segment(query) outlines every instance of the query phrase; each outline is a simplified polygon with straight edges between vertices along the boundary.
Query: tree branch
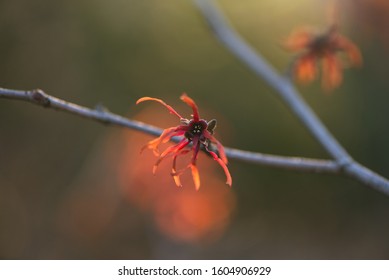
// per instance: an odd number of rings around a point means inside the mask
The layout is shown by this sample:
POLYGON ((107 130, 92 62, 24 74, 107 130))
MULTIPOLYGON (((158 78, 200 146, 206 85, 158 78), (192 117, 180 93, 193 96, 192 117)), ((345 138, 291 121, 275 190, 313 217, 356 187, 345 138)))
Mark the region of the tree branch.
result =
POLYGON ((121 126, 141 131, 153 135, 158 136, 162 133, 162 129, 140 122, 128 119, 115 114, 110 113, 107 109, 98 106, 94 109, 92 109, 68 102, 46 94, 46 93, 39 89, 28 91, 15 90, 0 88, 0 97, 3 98, 27 101, 44 107, 63 111, 100 122, 104 124, 108 124, 121 126))
POLYGON ((197 6, 213 31, 216 37, 220 40, 224 47, 228 49, 257 75, 267 83, 281 99, 292 112, 302 123, 314 137, 331 156, 342 168, 345 174, 389 196, 389 182, 388 180, 357 163, 352 158, 331 134, 304 100, 292 84, 289 79, 280 74, 257 52, 236 32, 232 29, 227 20, 212 0, 194 0, 197 6))
POLYGON ((344 149, 330 133, 307 104, 300 96, 297 91, 287 78, 278 74, 274 68, 241 37, 231 28, 226 19, 212 0, 195 0, 195 2, 217 37, 223 44, 227 48, 238 58, 256 74, 271 86, 288 107, 308 129, 311 134, 316 138, 331 156, 339 162, 344 164, 350 161, 350 157, 344 149))
MULTIPOLYGON (((158 136, 162 133, 162 129, 137 121, 122 117, 112 113, 105 109, 100 108, 92 109, 62 100, 49 95, 39 89, 28 91, 24 91, 0 88, 0 98, 26 101, 44 107, 62 111, 73 114, 105 124, 121 126, 156 136, 158 136)), ((226 154, 229 158, 246 162, 253 163, 264 166, 274 167, 305 172, 325 173, 334 174, 339 173, 340 167, 335 161, 303 158, 278 156, 240 150, 229 148, 225 149, 226 154)), ((175 142, 180 140, 176 137, 175 142)))

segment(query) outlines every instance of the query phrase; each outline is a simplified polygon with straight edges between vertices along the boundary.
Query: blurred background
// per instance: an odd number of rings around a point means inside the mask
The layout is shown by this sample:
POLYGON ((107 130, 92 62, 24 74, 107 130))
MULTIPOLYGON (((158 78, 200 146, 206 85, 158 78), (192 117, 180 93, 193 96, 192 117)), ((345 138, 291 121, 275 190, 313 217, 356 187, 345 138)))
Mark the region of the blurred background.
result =
MULTIPOLYGON (((229 167, 234 180, 232 189, 226 186, 222 169, 207 156, 200 156, 199 165, 202 183, 200 191, 196 193, 189 173, 183 176, 184 188, 176 188, 170 174, 171 160, 162 163, 155 177, 151 172, 155 158, 150 150, 139 155, 139 148, 154 137, 121 128, 103 125, 71 115, 12 100, 0 100, 0 258, 5 259, 361 259, 389 259, 389 198, 348 178, 325 175, 307 174, 273 169, 230 160, 229 167)), ((143 95, 162 98, 186 117, 191 111, 178 100, 184 90, 198 103, 203 118, 218 120, 217 136, 226 146, 272 154, 327 158, 326 154, 269 88, 217 42, 191 1, 125 0, 56 0, 0 0, 0 87, 17 89, 40 88, 54 96, 89 107, 102 104, 113 112, 162 127, 175 126, 178 120, 158 104, 144 103, 135 107, 135 101, 143 95)), ((344 83, 330 94, 322 91, 319 80, 308 86, 298 86, 303 96, 335 136, 354 158, 385 177, 389 177, 388 73, 389 45, 389 2, 385 0, 339 0, 340 30, 360 47, 364 58, 364 68, 346 70, 344 83)), ((281 43, 295 27, 306 25, 325 29, 328 25, 328 0, 249 0, 243 1, 219 0, 220 6, 236 29, 280 71, 285 71, 292 55, 281 48, 281 43)))

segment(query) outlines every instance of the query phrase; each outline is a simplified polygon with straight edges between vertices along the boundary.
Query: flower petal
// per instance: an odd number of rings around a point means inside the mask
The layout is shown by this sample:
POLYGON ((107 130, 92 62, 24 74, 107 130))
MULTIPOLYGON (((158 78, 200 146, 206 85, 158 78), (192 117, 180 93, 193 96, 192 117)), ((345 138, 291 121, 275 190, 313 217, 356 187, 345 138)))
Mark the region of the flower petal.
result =
POLYGON ((294 66, 294 74, 298 80, 304 83, 307 83, 312 81, 315 77, 317 72, 316 68, 316 64, 315 57, 313 54, 309 53, 303 55, 298 58, 297 59, 294 66))
POLYGON ((290 36, 287 38, 283 44, 284 47, 289 50, 294 52, 303 50, 308 47, 311 43, 314 37, 313 35, 313 31, 309 28, 305 27, 303 27, 292 32, 290 36))
POLYGON ((338 86, 339 86, 342 81, 343 77, 342 72, 342 67, 341 63, 337 57, 334 55, 328 54, 323 57, 322 66, 322 85, 324 89, 329 90, 330 90, 338 86))
POLYGON ((176 168, 176 164, 177 154, 175 157, 174 155, 172 169, 172 173, 171 173, 175 182, 175 183, 178 187, 182 187, 182 186, 179 176, 179 172, 178 174, 176 168))
POLYGON ((191 167, 192 175, 195 186, 196 191, 198 191, 200 187, 200 178, 198 170, 195 164, 191 164, 190 167, 191 167))
POLYGON ((163 100, 155 98, 148 97, 144 97, 137 100, 136 104, 138 104, 145 101, 154 101, 158 102, 164 106, 168 109, 170 113, 175 115, 181 119, 182 119, 181 115, 174 110, 170 105, 166 104, 163 100))
POLYGON ((218 152, 221 159, 225 164, 228 164, 228 160, 225 154, 224 148, 222 144, 210 133, 208 131, 204 131, 203 133, 206 138, 217 145, 218 152))
POLYGON ((362 57, 361 53, 359 49, 356 45, 346 38, 344 36, 338 35, 336 41, 337 44, 339 49, 341 49, 345 52, 349 59, 352 66, 361 66, 362 64, 362 57))
POLYGON ((191 159, 192 164, 196 164, 195 163, 197 159, 198 153, 199 153, 201 144, 199 140, 199 137, 196 135, 192 140, 192 152, 193 150, 192 161, 191 159))
POLYGON ((213 151, 208 151, 212 156, 214 160, 216 160, 218 163, 223 169, 227 179, 226 182, 227 185, 232 186, 232 178, 227 166, 226 165, 216 154, 217 153, 211 152, 213 151))
POLYGON ((193 120, 196 122, 198 122, 200 119, 197 105, 196 104, 186 93, 183 93, 180 98, 180 99, 192 108, 193 112, 193 120))
POLYGON ((169 147, 164 151, 161 154, 156 162, 153 167, 153 173, 154 175, 156 171, 158 166, 162 161, 164 158, 170 155, 176 154, 178 155, 180 151, 184 148, 190 143, 187 139, 184 139, 177 144, 169 147))
POLYGON ((142 154, 143 150, 147 148, 152 149, 155 155, 159 156, 158 146, 162 143, 165 143, 170 140, 170 139, 175 133, 177 129, 177 127, 172 127, 165 129, 159 137, 150 141, 140 149, 142 154))
POLYGON ((182 187, 182 185, 179 177, 181 173, 182 173, 189 167, 188 165, 185 169, 178 171, 177 172, 176 165, 176 161, 178 156, 181 155, 185 154, 191 151, 189 150, 182 150, 174 156, 173 161, 172 170, 171 175, 172 175, 176 185, 179 187, 182 187))

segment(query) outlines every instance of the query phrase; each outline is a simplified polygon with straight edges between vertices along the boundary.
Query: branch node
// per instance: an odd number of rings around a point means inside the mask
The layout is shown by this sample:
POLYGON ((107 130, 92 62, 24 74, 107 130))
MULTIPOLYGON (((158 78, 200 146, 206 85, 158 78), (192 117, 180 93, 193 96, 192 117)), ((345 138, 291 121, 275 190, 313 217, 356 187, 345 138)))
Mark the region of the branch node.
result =
POLYGON ((95 105, 95 111, 97 111, 100 117, 99 121, 104 124, 107 125, 109 125, 111 123, 109 119, 107 118, 110 113, 109 109, 105 107, 102 103, 97 103, 99 104, 95 105))
POLYGON ((106 112, 110 112, 108 108, 103 105, 102 103, 98 103, 95 107, 95 111, 96 110, 99 112, 105 113, 106 112))
POLYGON ((344 157, 338 160, 336 160, 337 165, 338 165, 341 170, 345 170, 347 167, 353 163, 354 163, 354 160, 350 157, 344 157))
POLYGON ((39 104, 43 106, 44 107, 48 107, 52 104, 50 104, 50 99, 46 93, 42 90, 40 89, 36 89, 31 91, 31 97, 34 102, 39 104))

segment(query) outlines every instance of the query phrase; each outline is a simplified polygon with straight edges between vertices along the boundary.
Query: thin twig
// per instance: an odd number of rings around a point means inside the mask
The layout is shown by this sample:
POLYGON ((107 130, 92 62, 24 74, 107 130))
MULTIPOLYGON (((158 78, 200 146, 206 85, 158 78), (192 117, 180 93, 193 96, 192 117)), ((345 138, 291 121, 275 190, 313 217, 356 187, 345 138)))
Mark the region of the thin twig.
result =
POLYGON ((352 158, 327 129, 319 119, 310 107, 302 98, 296 89, 287 78, 280 74, 232 28, 213 0, 194 0, 197 6, 213 31, 215 35, 227 49, 228 49, 257 75, 271 86, 292 112, 297 117, 313 136, 331 156, 343 169, 345 174, 377 190, 389 195, 389 182, 388 180, 357 163, 352 158))
POLYGON ((270 167, 274 167, 287 169, 299 171, 321 173, 331 173, 336 174, 340 173, 341 168, 335 161, 331 160, 311 159, 307 158, 295 157, 288 157, 275 155, 271 155, 254 152, 246 151, 241 150, 232 148, 226 148, 226 152, 227 156, 231 159, 235 159, 241 161, 259 164, 270 167))
MULTIPOLYGON (((28 91, 24 91, 0 88, 0 98, 26 101, 41 106, 70 113, 105 124, 116 125, 132 129, 153 135, 158 136, 162 133, 162 129, 137 121, 122 117, 112 113, 105 109, 98 108, 92 109, 62 100, 49 95, 45 93, 40 89, 28 91)), ((240 150, 230 148, 226 148, 225 152, 229 158, 246 162, 254 163, 259 165, 306 172, 326 173, 333 174, 339 173, 340 167, 335 161, 292 157, 278 156, 240 150)))
POLYGON ((64 111, 70 113, 106 124, 116 125, 138 130, 152 135, 159 136, 162 131, 160 128, 137 121, 128 119, 115 114, 110 113, 109 111, 98 106, 96 109, 92 109, 68 102, 49 95, 39 89, 28 91, 15 90, 0 88, 0 98, 14 99, 26 101, 48 108, 64 111))

